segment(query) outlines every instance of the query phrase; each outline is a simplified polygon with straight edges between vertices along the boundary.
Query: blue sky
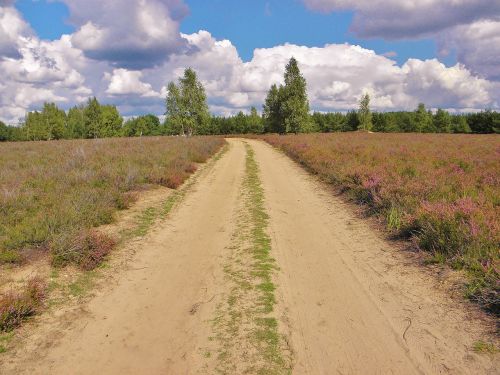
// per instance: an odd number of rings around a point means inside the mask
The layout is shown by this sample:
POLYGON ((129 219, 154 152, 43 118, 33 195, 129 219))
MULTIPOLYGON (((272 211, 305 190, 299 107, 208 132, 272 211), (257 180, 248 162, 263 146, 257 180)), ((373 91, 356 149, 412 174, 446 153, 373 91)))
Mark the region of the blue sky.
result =
MULTIPOLYGON (((267 0, 188 0, 184 2, 189 6, 190 13, 181 23, 181 32, 192 33, 202 29, 207 30, 218 39, 229 39, 237 48, 244 62, 252 59, 254 48, 267 48, 286 43, 292 43, 311 47, 334 43, 345 43, 356 44, 375 51, 379 54, 389 53, 400 65, 410 58, 428 59, 438 56, 435 41, 429 38, 413 40, 409 39, 394 41, 384 40, 380 38, 368 39, 357 38, 349 29, 353 16, 353 11, 341 11, 329 14, 307 10, 299 1, 267 0)), ((57 39, 63 34, 73 33, 75 29, 69 22, 69 9, 63 2, 40 0, 17 0, 16 6, 40 37, 51 40, 57 39)), ((440 55, 440 60, 449 66, 457 63, 454 54, 444 57, 440 55)))
POLYGON ((66 110, 95 96, 102 102, 116 105, 123 115, 128 116, 150 113, 160 115, 165 112, 164 103, 168 82, 177 80, 187 66, 195 69, 206 89, 209 107, 213 113, 226 115, 249 110, 252 106, 261 109, 270 85, 282 83, 284 67, 291 57, 296 57, 307 83, 310 106, 313 111, 345 111, 357 108, 360 99, 365 93, 370 93, 372 108, 379 111, 412 110, 421 102, 431 109, 441 108, 465 112, 500 107, 500 0, 481 0, 481 6, 474 0, 427 0, 416 5, 414 0, 0 0, 0 120, 15 124, 29 111, 38 109, 46 102, 53 102, 66 110))

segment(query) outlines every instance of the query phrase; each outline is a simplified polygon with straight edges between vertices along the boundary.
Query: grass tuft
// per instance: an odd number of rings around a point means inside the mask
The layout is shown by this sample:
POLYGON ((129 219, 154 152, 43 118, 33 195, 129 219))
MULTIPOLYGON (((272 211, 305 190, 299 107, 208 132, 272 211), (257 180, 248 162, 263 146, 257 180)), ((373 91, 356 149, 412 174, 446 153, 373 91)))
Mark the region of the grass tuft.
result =
POLYGON ((34 278, 29 280, 25 289, 22 293, 8 292, 0 298, 0 331, 5 332, 9 332, 21 324, 25 320, 38 312, 46 295, 46 290, 47 288, 45 282, 39 278, 34 278))
POLYGON ((108 236, 95 230, 83 230, 76 233, 62 233, 53 240, 51 244, 52 264, 59 267, 72 263, 77 265, 83 270, 88 271, 97 267, 110 252, 116 244, 115 240, 108 236))
POLYGON ((499 352, 499 351, 494 344, 482 341, 476 341, 473 345, 473 350, 478 353, 482 353, 495 354, 499 352))

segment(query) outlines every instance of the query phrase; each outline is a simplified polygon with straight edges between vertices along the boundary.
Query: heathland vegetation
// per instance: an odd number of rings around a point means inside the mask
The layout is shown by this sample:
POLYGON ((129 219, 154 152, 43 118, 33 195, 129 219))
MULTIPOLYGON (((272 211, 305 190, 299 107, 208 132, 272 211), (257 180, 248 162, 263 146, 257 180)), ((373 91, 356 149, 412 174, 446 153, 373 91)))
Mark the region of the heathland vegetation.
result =
POLYGON ((471 277, 465 294, 496 314, 500 313, 499 284, 500 259, 499 255, 500 231, 500 167, 499 158, 500 140, 495 136, 473 135, 432 135, 347 133, 323 135, 310 134, 293 137, 263 136, 266 141, 280 149, 360 204, 366 205, 368 211, 378 216, 395 236, 411 240, 416 247, 430 253, 429 262, 448 263, 454 268, 466 270, 471 277))
MULTIPOLYGON (((176 188, 196 169, 196 163, 205 161, 225 144, 222 137, 190 137, 194 135, 259 134, 265 140, 345 192, 378 216, 394 234, 412 240, 416 247, 430 253, 429 261, 446 263, 465 270, 471 275, 466 294, 495 313, 499 313, 499 268, 500 198, 499 139, 494 135, 443 135, 414 133, 500 133, 500 114, 489 110, 471 114, 453 114, 441 109, 431 112, 421 103, 415 111, 373 112, 370 108, 370 96, 365 93, 361 96, 358 110, 344 113, 310 113, 306 81, 299 69, 298 62, 292 58, 286 66, 283 85, 270 87, 261 116, 255 107, 247 114, 241 112, 231 117, 212 116, 209 112, 206 93, 194 70, 186 69, 183 78, 169 84, 164 121, 151 114, 124 120, 115 106, 101 104, 95 97, 65 112, 53 103, 46 103, 40 111, 29 112, 19 126, 8 126, 0 122, 0 141, 36 141, 0 143, 0 264, 18 264, 37 254, 48 254, 56 267, 74 263, 84 269, 93 269, 114 246, 114 240, 95 230, 97 226, 111 222, 115 211, 128 207, 134 196, 133 192, 155 184, 176 188), (264 133, 295 134, 286 137, 264 133), (164 135, 183 135, 187 137, 159 137, 164 135), (370 134, 374 133, 413 133, 409 134, 370 134), (297 134, 318 132, 335 134, 297 134), (58 142, 39 142, 48 140, 62 140, 58 142), (116 137, 142 137, 137 139, 116 137)), ((2 327, 2 308, 15 298, 0 300, 0 331, 2 327)), ((20 296, 22 302, 30 299, 28 294, 20 296)))
MULTIPOLYGON (((118 239, 99 231, 95 227, 113 222, 116 211, 127 208, 135 200, 138 191, 163 186, 174 189, 181 185, 197 168, 197 163, 203 163, 223 146, 225 140, 214 137, 178 138, 156 137, 143 137, 139 139, 130 138, 98 140, 65 140, 54 142, 8 142, 0 145, 0 268, 2 272, 12 266, 27 263, 32 260, 48 257, 55 268, 73 264, 84 271, 92 270, 100 264, 116 244, 118 239)), ((39 310, 46 293, 46 282, 39 277, 27 281, 24 288, 17 286, 15 290, 0 295, 0 332, 11 330, 39 310)))
POLYGON ((0 146, 0 179, 2 183, 0 194, 0 262, 21 263, 36 252, 45 252, 51 255, 53 265, 75 263, 86 269, 95 267, 112 246, 112 241, 92 229, 100 225, 112 222, 116 210, 127 208, 134 197, 134 191, 158 185, 176 188, 197 169, 196 163, 204 162, 218 150, 224 142, 221 138, 182 138, 149 137, 138 139, 80 140, 53 142, 7 143, 0 146))

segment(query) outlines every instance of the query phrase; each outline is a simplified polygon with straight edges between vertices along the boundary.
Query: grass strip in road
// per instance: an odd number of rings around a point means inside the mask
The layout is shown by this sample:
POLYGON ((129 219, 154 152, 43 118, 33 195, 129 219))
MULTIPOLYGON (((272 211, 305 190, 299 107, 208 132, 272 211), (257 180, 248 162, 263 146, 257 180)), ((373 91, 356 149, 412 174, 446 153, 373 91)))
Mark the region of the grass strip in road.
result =
POLYGON ((242 189, 243 190, 241 208, 237 219, 235 232, 232 237, 232 245, 229 249, 230 255, 224 269, 230 284, 228 294, 223 303, 219 305, 214 323, 215 338, 219 346, 216 370, 221 374, 247 373, 258 374, 291 374, 291 359, 286 347, 284 337, 280 334, 274 308, 276 303, 275 292, 276 287, 273 281, 273 274, 277 267, 271 255, 271 239, 267 232, 269 218, 266 212, 264 192, 259 175, 259 168, 254 156, 254 150, 246 143, 246 171, 242 189))

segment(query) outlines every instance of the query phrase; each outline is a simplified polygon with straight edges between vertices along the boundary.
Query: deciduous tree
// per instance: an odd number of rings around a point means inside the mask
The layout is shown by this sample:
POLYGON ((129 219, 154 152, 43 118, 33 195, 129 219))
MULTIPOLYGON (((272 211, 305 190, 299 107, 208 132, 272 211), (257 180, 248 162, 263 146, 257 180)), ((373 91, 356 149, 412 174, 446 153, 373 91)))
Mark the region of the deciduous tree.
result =
POLYGON ((168 93, 166 101, 166 121, 174 127, 179 127, 181 134, 189 136, 199 133, 203 129, 207 127, 210 119, 210 114, 208 108, 206 93, 202 83, 198 80, 196 72, 193 69, 189 68, 184 71, 184 76, 179 79, 178 85, 172 82, 168 86, 168 93))
POLYGON ((366 93, 366 94, 362 96, 361 101, 360 99, 358 114, 359 120, 359 128, 366 131, 371 131, 373 125, 372 122, 372 114, 369 106, 370 102, 370 97, 368 93, 366 93))

